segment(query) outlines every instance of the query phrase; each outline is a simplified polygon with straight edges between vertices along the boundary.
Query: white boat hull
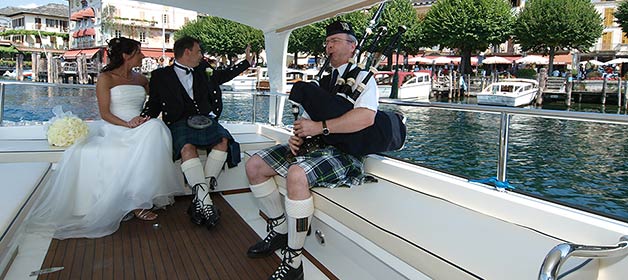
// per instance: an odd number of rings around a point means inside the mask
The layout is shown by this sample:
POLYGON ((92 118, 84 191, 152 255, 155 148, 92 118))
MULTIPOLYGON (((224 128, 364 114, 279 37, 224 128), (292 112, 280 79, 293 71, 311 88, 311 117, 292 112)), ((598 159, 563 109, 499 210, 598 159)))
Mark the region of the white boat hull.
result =
MULTIPOLYGON (((425 99, 429 99, 430 89, 430 83, 423 85, 419 85, 403 86, 399 89, 398 94, 398 99, 419 99, 423 100, 425 99)), ((391 90, 391 85, 378 85, 379 93, 381 98, 390 98, 391 90)))
POLYGON ((477 94, 477 103, 485 105, 496 105, 516 107, 530 104, 534 99, 536 95, 536 92, 529 92, 524 94, 516 96, 512 96, 495 94, 487 94, 481 93, 477 94))

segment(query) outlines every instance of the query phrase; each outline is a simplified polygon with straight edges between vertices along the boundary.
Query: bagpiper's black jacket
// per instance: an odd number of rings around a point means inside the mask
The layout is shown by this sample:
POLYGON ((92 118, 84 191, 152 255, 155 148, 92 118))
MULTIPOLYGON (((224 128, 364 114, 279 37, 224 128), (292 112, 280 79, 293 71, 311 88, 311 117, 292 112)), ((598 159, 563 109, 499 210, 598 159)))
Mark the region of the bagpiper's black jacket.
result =
MULTIPOLYGON (((188 95, 184 87, 179 80, 173 65, 166 67, 154 70, 151 75, 149 86, 149 96, 148 100, 145 104, 141 115, 155 118, 162 112, 162 120, 168 125, 188 117, 197 113, 193 100, 188 95)), ((221 115, 223 107, 222 100, 222 92, 219 85, 231 80, 250 67, 250 63, 245 60, 227 69, 213 71, 212 75, 208 79, 205 69, 210 66, 204 61, 190 74, 193 75, 193 84, 194 100, 198 106, 199 113, 206 116, 213 111, 218 119, 221 115)))

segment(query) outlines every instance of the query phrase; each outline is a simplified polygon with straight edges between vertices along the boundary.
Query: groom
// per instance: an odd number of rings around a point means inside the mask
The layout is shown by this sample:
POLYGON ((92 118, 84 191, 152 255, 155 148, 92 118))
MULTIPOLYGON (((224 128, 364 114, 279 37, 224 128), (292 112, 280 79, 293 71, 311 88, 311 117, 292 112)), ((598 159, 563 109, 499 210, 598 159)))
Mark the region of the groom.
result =
POLYGON ((163 120, 169 128, 172 134, 174 160, 181 158, 181 167, 189 185, 192 186, 195 196, 188 210, 193 223, 211 228, 217 224, 220 218, 220 213, 213 204, 208 191, 216 186, 216 179, 225 162, 232 168, 240 162, 239 145, 225 128, 217 122, 222 112, 222 95, 219 85, 232 79, 248 68, 251 60, 250 47, 247 47, 245 60, 226 70, 218 70, 208 69, 209 65, 202 60, 203 56, 199 41, 191 37, 182 37, 174 43, 175 60, 173 65, 155 70, 151 74, 149 86, 149 97, 141 116, 157 117, 161 112, 163 120), (200 161, 197 149, 210 149, 204 167, 200 161))

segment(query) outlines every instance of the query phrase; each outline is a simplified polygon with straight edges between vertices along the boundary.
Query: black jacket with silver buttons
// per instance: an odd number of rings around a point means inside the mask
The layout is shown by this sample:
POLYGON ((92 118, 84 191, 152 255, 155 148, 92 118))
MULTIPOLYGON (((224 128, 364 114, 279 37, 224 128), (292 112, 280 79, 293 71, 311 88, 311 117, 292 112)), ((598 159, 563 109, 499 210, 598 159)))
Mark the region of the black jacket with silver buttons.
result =
POLYGON ((174 65, 154 70, 151 74, 149 96, 145 104, 141 115, 155 118, 162 112, 162 120, 169 125, 180 120, 185 119, 191 115, 196 114, 197 110, 203 115, 207 115, 212 111, 218 119, 223 111, 222 94, 219 85, 231 80, 250 67, 249 62, 245 60, 227 69, 213 71, 212 75, 208 79, 205 69, 210 66, 204 62, 197 66, 191 74, 194 75, 193 80, 194 101, 189 97, 184 87, 179 80, 177 75, 174 70, 174 65))

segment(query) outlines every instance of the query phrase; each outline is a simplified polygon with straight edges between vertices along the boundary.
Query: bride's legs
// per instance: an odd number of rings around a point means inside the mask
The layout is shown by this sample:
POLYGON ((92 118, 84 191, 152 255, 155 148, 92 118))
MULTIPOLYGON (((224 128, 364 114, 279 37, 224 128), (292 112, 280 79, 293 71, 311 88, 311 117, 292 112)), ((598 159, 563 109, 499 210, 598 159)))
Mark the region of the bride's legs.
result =
POLYGON ((155 220, 158 216, 157 214, 153 212, 149 209, 135 209, 137 210, 133 210, 133 213, 138 219, 146 221, 151 221, 155 220))

